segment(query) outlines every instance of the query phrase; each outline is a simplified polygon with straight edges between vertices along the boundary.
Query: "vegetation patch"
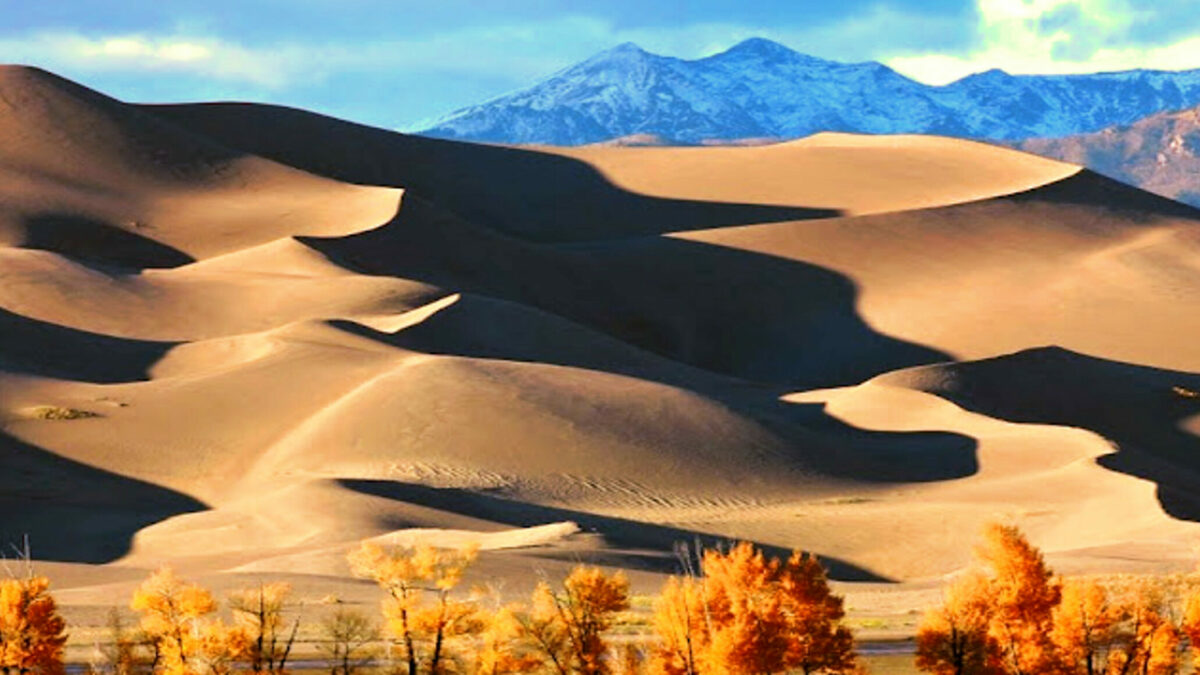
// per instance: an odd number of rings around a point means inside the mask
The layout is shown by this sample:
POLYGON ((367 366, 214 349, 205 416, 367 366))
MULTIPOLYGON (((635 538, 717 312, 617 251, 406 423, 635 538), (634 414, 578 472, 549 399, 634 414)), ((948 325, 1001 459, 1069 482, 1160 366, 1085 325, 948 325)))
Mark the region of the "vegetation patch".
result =
POLYGON ((44 405, 27 409, 26 414, 33 419, 61 421, 66 420, 73 420, 102 417, 99 413, 85 410, 61 406, 56 406, 44 405))

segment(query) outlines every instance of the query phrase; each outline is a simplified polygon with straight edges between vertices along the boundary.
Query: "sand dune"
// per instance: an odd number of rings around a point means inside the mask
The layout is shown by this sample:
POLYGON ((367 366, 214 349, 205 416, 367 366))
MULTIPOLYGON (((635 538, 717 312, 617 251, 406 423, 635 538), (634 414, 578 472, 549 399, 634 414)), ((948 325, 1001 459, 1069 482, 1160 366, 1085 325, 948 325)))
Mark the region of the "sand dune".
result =
POLYGON ((4 422, 1 540, 26 534, 79 605, 125 591, 137 572, 167 560, 220 586, 250 575, 282 574, 313 594, 366 592, 348 579, 342 553, 361 538, 453 544, 477 537, 486 549, 479 573, 527 583, 532 569, 561 570, 578 559, 635 569, 647 589, 671 566, 671 543, 700 536, 740 538, 822 554, 840 579, 897 581, 898 593, 915 592, 966 562, 965 538, 986 519, 1017 521, 1068 570, 1141 570, 1191 566, 1200 508, 1194 501, 1200 350, 1196 346, 1200 213, 1067 165, 976 143, 937 138, 820 135, 790 143, 749 147, 518 149, 410 137, 290 109, 244 104, 132 106, 33 69, 7 68, 0 78, 0 418, 4 422))

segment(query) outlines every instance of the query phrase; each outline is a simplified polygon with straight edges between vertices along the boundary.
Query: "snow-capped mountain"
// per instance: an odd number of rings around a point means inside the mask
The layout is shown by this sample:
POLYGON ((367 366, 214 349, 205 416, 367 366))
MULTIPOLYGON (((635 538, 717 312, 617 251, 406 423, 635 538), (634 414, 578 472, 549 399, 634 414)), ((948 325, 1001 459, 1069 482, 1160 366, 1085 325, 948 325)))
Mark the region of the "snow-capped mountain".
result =
POLYGON ((877 62, 846 64, 803 55, 771 40, 753 38, 709 58, 686 60, 652 54, 629 42, 598 54, 528 88, 450 114, 418 132, 432 136, 492 142, 576 145, 635 135, 652 135, 677 143, 769 137, 793 138, 824 130, 875 133, 929 133, 990 139, 1014 139, 1074 134, 1130 122, 1157 112, 1200 105, 1200 71, 1137 71, 1067 76, 1013 76, 998 70, 973 75, 940 88, 916 82, 877 62))

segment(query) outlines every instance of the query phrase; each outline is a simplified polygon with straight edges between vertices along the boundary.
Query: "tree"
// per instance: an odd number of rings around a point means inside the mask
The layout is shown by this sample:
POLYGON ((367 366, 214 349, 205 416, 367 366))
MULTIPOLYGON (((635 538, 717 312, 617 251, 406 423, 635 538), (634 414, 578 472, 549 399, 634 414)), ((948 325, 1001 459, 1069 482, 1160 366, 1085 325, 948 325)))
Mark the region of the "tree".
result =
POLYGON ((452 600, 449 593, 460 583, 463 574, 476 557, 477 548, 455 549, 441 549, 426 545, 386 549, 372 542, 363 542, 360 548, 350 553, 349 560, 355 573, 375 580, 390 595, 383 605, 383 612, 389 629, 400 641, 409 675, 416 675, 422 665, 433 675, 444 672, 449 641, 479 633, 483 628, 474 604, 452 600), (427 606, 423 600, 428 593, 435 596, 434 606, 427 606))
POLYGON ((1094 580, 1069 580, 1063 583, 1061 600, 1053 614, 1053 628, 1051 637, 1066 665, 1071 671, 1089 675, 1099 675, 1108 672, 1110 657, 1119 647, 1122 640, 1123 626, 1128 614, 1124 605, 1112 599, 1107 588, 1094 580))
POLYGON ((699 662, 702 656, 707 654, 711 632, 706 610, 706 602, 703 583, 691 575, 682 577, 669 577, 654 605, 653 628, 658 641, 652 652, 650 667, 651 671, 665 675, 697 675, 701 669, 699 662))
POLYGON ((244 631, 226 626, 209 616, 215 612, 217 605, 211 593, 198 585, 180 580, 170 567, 163 567, 154 573, 135 590, 130 607, 141 614, 141 627, 155 647, 155 670, 170 675, 223 675, 231 670, 233 661, 249 647, 244 631))
POLYGON ((378 630, 362 612, 345 609, 340 609, 321 623, 321 633, 325 639, 319 647, 330 659, 331 675, 354 675, 355 671, 365 665, 370 659, 369 645, 378 638, 378 630))
POLYGON ((1184 609, 1181 624, 1181 632, 1187 637, 1190 647, 1194 670, 1200 670, 1200 591, 1192 590, 1185 599, 1184 609))
POLYGON ((524 630, 519 608, 514 605, 509 605, 489 614, 486 618, 486 625, 479 637, 479 643, 475 653, 475 661, 474 672, 478 675, 502 675, 508 673, 527 673, 538 669, 543 666, 544 660, 527 648, 524 630))
POLYGON ((609 575, 599 568, 579 566, 562 583, 562 592, 557 593, 544 581, 534 590, 532 611, 523 620, 524 632, 544 655, 559 675, 607 675, 609 669, 604 657, 607 647, 602 634, 611 627, 616 614, 629 608, 629 584, 623 573, 609 575))
POLYGON ((245 633, 248 646, 243 655, 253 673, 280 673, 284 671, 299 627, 299 617, 293 621, 289 630, 284 634, 284 610, 291 593, 290 585, 281 581, 236 591, 230 594, 229 604, 237 624, 245 633))
POLYGON ((707 648, 700 661, 704 672, 774 673, 783 670, 788 646, 786 619, 778 586, 780 563, 776 558, 769 559, 749 543, 743 542, 733 546, 726 554, 716 550, 705 551, 702 563, 705 605, 710 632, 707 648))
POLYGON ((1134 585, 1129 591, 1126 609, 1128 620, 1122 648, 1116 651, 1110 656, 1108 672, 1112 675, 1171 675, 1177 672, 1179 663, 1178 649, 1180 640, 1179 631, 1169 618, 1169 608, 1163 589, 1153 580, 1134 585))
POLYGON ((990 574, 987 592, 991 600, 989 633, 998 645, 1002 670, 1013 675, 1039 675, 1061 671, 1062 667, 1058 652, 1050 637, 1053 627, 1053 612, 1061 598, 1061 588, 1039 552, 1016 527, 992 523, 984 527, 983 543, 976 549, 977 558, 990 574))
POLYGON ((942 606, 927 611, 918 629, 916 640, 916 666, 920 670, 938 675, 990 675, 1001 672, 998 665, 999 651, 994 639, 989 634, 990 614, 991 610, 987 579, 977 572, 970 572, 953 583, 946 591, 942 606))
POLYGON ((59 675, 63 673, 63 651, 66 640, 65 622, 59 614, 55 600, 49 592, 49 582, 46 578, 30 574, 24 578, 11 578, 0 580, 0 672, 4 675, 59 675))
POLYGON ((784 658, 785 666, 790 669, 798 669, 806 675, 813 673, 847 673, 853 670, 856 663, 851 632, 841 623, 845 613, 842 598, 832 593, 823 567, 813 555, 794 552, 781 569, 779 583, 786 622, 787 647, 784 658))
POLYGON ((118 608, 112 607, 109 612, 107 626, 108 634, 106 643, 96 642, 96 658, 89 666, 89 674, 94 675, 131 675, 154 670, 156 664, 152 643, 141 630, 132 631, 128 629, 118 608))
POLYGON ((806 673, 850 673, 856 668, 851 632, 841 623, 844 616, 842 599, 832 593, 823 568, 814 557, 796 552, 785 562, 766 557, 749 543, 739 543, 726 552, 711 550, 704 552, 701 564, 702 577, 669 578, 655 606, 654 628, 658 639, 652 655, 651 670, 668 675, 696 675, 700 673, 773 673, 793 669, 806 673))

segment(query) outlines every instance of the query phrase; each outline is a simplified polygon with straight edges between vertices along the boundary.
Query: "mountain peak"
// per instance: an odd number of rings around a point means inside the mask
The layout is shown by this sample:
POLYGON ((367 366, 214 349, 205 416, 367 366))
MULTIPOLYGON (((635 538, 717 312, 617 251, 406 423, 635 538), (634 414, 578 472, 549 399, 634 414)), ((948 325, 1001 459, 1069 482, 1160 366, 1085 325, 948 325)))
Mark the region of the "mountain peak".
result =
POLYGON ((772 57, 796 55, 797 52, 782 44, 763 37, 752 37, 735 44, 719 56, 765 56, 772 57))

